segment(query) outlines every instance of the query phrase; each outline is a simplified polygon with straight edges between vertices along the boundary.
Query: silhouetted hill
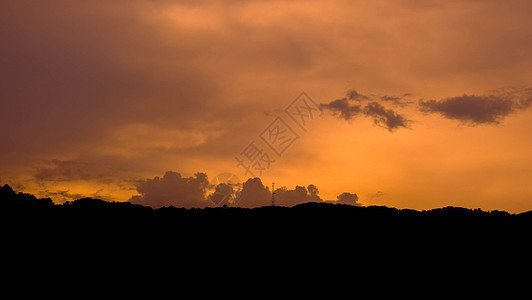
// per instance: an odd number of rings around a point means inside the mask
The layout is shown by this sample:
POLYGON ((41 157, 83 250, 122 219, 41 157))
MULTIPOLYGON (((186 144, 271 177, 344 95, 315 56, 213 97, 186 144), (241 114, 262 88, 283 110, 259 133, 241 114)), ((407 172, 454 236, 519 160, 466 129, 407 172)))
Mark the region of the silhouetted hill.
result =
POLYGON ((84 198, 55 205, 51 198, 38 198, 33 195, 21 192, 17 193, 7 184, 0 188, 0 206, 3 211, 9 210, 13 212, 24 212, 24 210, 45 210, 56 213, 88 213, 92 214, 107 213, 134 214, 156 216, 164 218, 173 216, 178 217, 251 217, 276 216, 281 218, 296 216, 301 217, 305 216, 310 217, 324 216, 385 218, 396 217, 464 218, 512 218, 518 216, 532 219, 532 211, 515 214, 497 210, 491 211, 484 211, 480 209, 472 209, 451 206, 421 211, 410 209, 400 209, 383 206, 356 206, 326 202, 310 202, 296 205, 292 207, 276 206, 269 206, 254 208, 227 207, 207 208, 196 208, 190 209, 171 207, 166 207, 155 209, 138 204, 133 204, 129 202, 110 202, 98 199, 84 198))
POLYGON ((61 204, 56 204, 49 198, 40 199, 31 194, 17 193, 8 185, 4 185, 0 190, 0 208, 5 216, 12 216, 23 217, 28 213, 34 218, 60 219, 64 218, 76 221, 94 219, 100 222, 109 221, 118 222, 123 219, 132 222, 204 222, 233 222, 245 220, 249 222, 271 222, 275 224, 284 223, 313 222, 317 224, 329 224, 365 222, 432 222, 448 220, 467 222, 506 220, 532 220, 532 211, 516 214, 496 210, 488 212, 477 209, 470 209, 452 206, 428 210, 420 211, 409 209, 399 209, 382 206, 370 206, 364 207, 344 204, 308 202, 291 207, 269 206, 254 208, 223 207, 213 208, 191 209, 168 207, 156 209, 128 202, 110 202, 97 199, 85 198, 61 204))
POLYGON ((33 195, 20 192, 18 194, 7 184, 0 188, 0 205, 2 209, 38 209, 49 208, 54 206, 53 200, 49 198, 45 198, 39 199, 33 195))
POLYGON ((159 256, 168 258, 177 253, 185 253, 197 259, 212 258, 244 259, 251 262, 258 257, 272 256, 287 259, 303 254, 309 257, 334 251, 334 255, 356 258, 368 255, 375 257, 386 257, 430 255, 435 252, 441 256, 462 251, 480 253, 486 249, 525 249, 532 223, 532 212, 514 214, 498 211, 489 212, 458 207, 447 207, 423 211, 376 206, 361 207, 343 204, 308 202, 291 207, 269 206, 254 208, 225 207, 194 209, 167 207, 156 209, 127 202, 110 202, 97 199, 85 198, 56 205, 50 198, 39 199, 32 195, 14 192, 8 185, 0 187, 0 224, 3 229, 6 245, 24 245, 23 250, 33 253, 49 247, 55 253, 82 251, 90 250, 94 253, 122 253, 131 253, 157 260, 159 256))

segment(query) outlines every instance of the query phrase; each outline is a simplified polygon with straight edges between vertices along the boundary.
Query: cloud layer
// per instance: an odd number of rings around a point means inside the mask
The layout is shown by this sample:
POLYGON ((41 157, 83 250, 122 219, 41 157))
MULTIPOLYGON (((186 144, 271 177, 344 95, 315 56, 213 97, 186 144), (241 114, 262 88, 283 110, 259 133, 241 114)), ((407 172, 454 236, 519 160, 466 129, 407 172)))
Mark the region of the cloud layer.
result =
MULTIPOLYGON (((527 87, 523 88, 500 88, 484 95, 468 95, 449 97, 438 100, 427 100, 419 99, 415 108, 426 114, 438 114, 444 118, 457 120, 464 124, 475 126, 483 124, 499 124, 509 115, 522 111, 530 107, 532 103, 532 88, 527 87)), ((396 107, 405 108, 410 107, 413 101, 408 100, 413 96, 409 93, 399 96, 365 96, 354 90, 349 90, 345 97, 321 105, 322 109, 328 110, 335 116, 341 119, 348 120, 354 119, 361 115, 371 118, 376 126, 382 127, 391 132, 400 128, 409 128, 412 121, 396 111, 385 106, 390 104, 396 107)))
MULTIPOLYGON (((532 0, 438 1, 381 0, 237 1, 202 0, 194 1, 21 0, 0 2, 0 178, 13 186, 25 186, 28 192, 47 191, 67 200, 76 195, 103 195, 110 200, 127 201, 135 191, 135 182, 176 168, 188 176, 198 169, 212 174, 222 171, 238 172, 233 157, 272 121, 262 111, 284 114, 282 108, 304 89, 341 121, 364 122, 364 126, 352 126, 324 116, 262 178, 295 187, 301 172, 320 187, 322 198, 334 199, 339 191, 349 190, 353 182, 361 183, 360 196, 383 188, 381 176, 401 170, 401 177, 447 189, 445 181, 427 177, 453 149, 474 148, 484 155, 488 146, 495 160, 475 162, 474 167, 493 164, 513 153, 512 161, 529 171, 528 135, 531 125, 522 117, 518 128, 498 126, 499 137, 493 135, 491 124, 500 124, 529 107, 529 102, 501 91, 480 93, 496 87, 530 85, 532 77, 532 0), (425 126, 440 117, 483 128, 468 128, 461 139, 441 139, 455 130, 446 122, 425 126), (479 133, 488 135, 498 149, 473 140, 479 133), (424 148, 433 144, 444 150, 439 158, 424 148), (409 176, 403 174, 414 167, 423 169, 409 176), (341 95, 346 87, 358 88, 341 95), (381 129, 399 133, 392 137, 381 129), (401 147, 401 151, 380 151, 401 147), (367 131, 373 124, 380 129, 367 131)), ((395 179, 387 181, 399 191, 386 199, 402 199, 404 206, 423 207, 426 192, 406 193, 413 186, 395 179)), ((520 191, 523 185, 514 180, 503 193, 475 194, 478 199, 529 199, 532 191, 520 191)), ((471 158, 448 164, 454 170, 472 167, 471 158)), ((507 203, 527 203, 527 200, 514 200, 507 203)), ((483 170, 478 178, 487 178, 483 170)))
MULTIPOLYGON (((250 178, 241 185, 237 183, 229 184, 224 182, 213 186, 208 182, 207 173, 198 173, 190 177, 183 177, 179 172, 167 171, 163 177, 156 177, 152 179, 140 180, 136 185, 138 194, 131 197, 130 202, 157 208, 167 206, 193 208, 225 205, 252 208, 271 205, 272 194, 269 188, 263 184, 260 178, 250 178), (208 194, 211 189, 215 189, 213 193, 208 194)), ((307 186, 297 186, 293 189, 282 187, 275 190, 275 204, 279 206, 291 206, 308 202, 322 202, 323 200, 319 195, 319 190, 315 185, 311 184, 307 186)), ((345 192, 338 196, 338 203, 357 205, 358 195, 351 193, 345 192)))
POLYGON ((337 196, 337 203, 346 204, 357 206, 361 205, 358 202, 359 196, 355 193, 354 193, 345 192, 337 196))
POLYGON ((188 208, 209 206, 206 202, 206 193, 210 185, 206 173, 197 173, 192 177, 183 177, 180 173, 168 171, 161 178, 157 176, 152 179, 148 179, 139 181, 136 186, 140 195, 136 195, 131 198, 130 202, 157 208, 165 206, 185 207, 188 208))

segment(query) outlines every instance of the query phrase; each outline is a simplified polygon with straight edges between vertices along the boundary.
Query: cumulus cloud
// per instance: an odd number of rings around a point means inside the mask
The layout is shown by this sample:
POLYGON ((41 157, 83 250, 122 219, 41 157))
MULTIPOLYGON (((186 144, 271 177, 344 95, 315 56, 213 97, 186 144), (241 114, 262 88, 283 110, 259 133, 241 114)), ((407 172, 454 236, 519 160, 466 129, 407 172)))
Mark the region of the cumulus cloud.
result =
POLYGON ((525 88, 523 89, 509 89, 493 92, 495 93, 484 95, 466 95, 446 98, 439 100, 418 100, 419 110, 426 113, 437 113, 446 118, 457 120, 465 124, 471 125, 490 124, 498 124, 507 116, 518 111, 526 109, 532 104, 532 88, 525 88))
MULTIPOLYGON (((263 184, 260 178, 249 178, 242 186, 242 190, 236 193, 237 202, 235 206, 246 207, 256 207, 271 205, 271 192, 269 188, 263 184)), ((289 189, 285 187, 282 187, 275 190, 275 204, 281 206, 291 206, 308 202, 322 202, 318 189, 315 185, 311 184, 306 187, 302 186, 297 186, 293 189, 289 189)))
POLYGON ((210 205, 206 199, 206 195, 209 185, 207 174, 203 173, 197 173, 193 176, 189 177, 183 177, 180 173, 169 171, 161 178, 157 176, 152 179, 141 180, 136 185, 137 190, 140 195, 131 196, 130 202, 157 208, 165 206, 186 207, 186 208, 199 207, 204 207, 210 205))
POLYGON ((322 200, 319 196, 319 191, 315 185, 312 184, 307 187, 301 186, 297 186, 293 189, 289 189, 285 187, 280 188, 275 190, 275 199, 276 205, 283 206, 292 206, 303 203, 310 202, 322 202, 322 200))
POLYGON ((323 200, 318 196, 319 192, 318 188, 313 184, 310 184, 307 188, 310 197, 311 199, 312 197, 313 201, 323 200))
POLYGON ((357 194, 355 193, 353 193, 345 192, 337 196, 337 203, 353 205, 358 206, 360 206, 360 203, 357 202, 359 198, 357 194))
MULTIPOLYGON (((271 205, 271 192, 268 187, 264 186, 260 178, 249 178, 242 186, 242 190, 237 193, 237 201, 236 206, 247 207, 256 207, 271 205)), ((279 206, 292 206, 303 203, 310 202, 322 202, 318 189, 315 185, 311 184, 306 187, 302 186, 297 186, 293 189, 289 189, 286 187, 282 187, 275 190, 275 204, 279 206)))
POLYGON ((410 121, 403 116, 392 109, 386 108, 380 103, 378 101, 390 101, 397 105, 406 106, 408 102, 401 102, 402 98, 410 94, 406 94, 400 97, 386 96, 379 97, 380 99, 370 96, 363 95, 354 90, 350 90, 346 93, 346 97, 339 99, 320 105, 321 108, 328 110, 336 117, 346 120, 351 120, 361 115, 369 117, 373 120, 375 125, 382 127, 391 132, 399 128, 408 128, 408 124, 410 121), (362 105, 362 101, 371 101, 363 106, 362 105))
POLYGON ((270 205, 271 201, 271 193, 268 187, 264 186, 260 178, 256 177, 257 178, 249 178, 242 186, 242 190, 237 195, 237 206, 246 207, 258 207, 263 206, 270 205))
MULTIPOLYGON (((132 196, 129 201, 133 203, 157 208, 165 206, 183 207, 188 208, 212 206, 220 206, 224 204, 232 206, 251 208, 271 205, 271 192, 269 188, 263 184, 260 178, 250 178, 240 186, 240 184, 234 184, 222 183, 215 185, 213 194, 207 195, 209 188, 214 187, 207 181, 207 174, 203 173, 197 173, 193 176, 189 177, 182 177, 180 173, 169 171, 161 178, 159 177, 139 181, 136 186, 139 195, 132 196)), ((283 206, 291 206, 308 202, 322 202, 318 189, 315 185, 311 184, 306 187, 302 186, 297 186, 293 189, 282 187, 275 190, 275 195, 276 205, 283 206)))
POLYGON ((214 193, 210 194, 207 198, 215 205, 219 205, 218 206, 222 205, 231 204, 235 201, 234 197, 235 193, 235 186, 229 183, 221 183, 217 185, 216 184, 214 193))

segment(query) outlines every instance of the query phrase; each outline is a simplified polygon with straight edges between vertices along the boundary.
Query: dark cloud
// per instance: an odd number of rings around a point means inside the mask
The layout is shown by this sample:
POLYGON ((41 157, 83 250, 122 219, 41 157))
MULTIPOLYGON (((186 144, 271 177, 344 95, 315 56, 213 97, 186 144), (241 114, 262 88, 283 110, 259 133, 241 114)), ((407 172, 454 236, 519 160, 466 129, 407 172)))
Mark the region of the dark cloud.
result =
MULTIPOLYGON (((214 191, 211 195, 207 195, 210 185, 207 179, 207 175, 203 173, 196 173, 194 177, 182 177, 179 173, 169 171, 161 178, 157 177, 150 179, 143 180, 137 183, 137 190, 140 195, 131 196, 130 202, 149 206, 156 208, 166 206, 185 207, 189 208, 194 207, 219 206, 225 204, 230 206, 234 206, 251 208, 271 205, 271 192, 269 188, 263 184, 260 178, 250 178, 240 186, 231 184, 223 183, 216 185, 214 191)), ((315 185, 311 184, 306 187, 302 186, 296 186, 294 190, 283 187, 275 190, 275 204, 281 206, 291 206, 308 202, 322 202, 318 189, 315 185)))
POLYGON ((210 202, 206 201, 206 193, 210 185, 206 173, 197 173, 193 176, 189 177, 182 177, 180 173, 169 171, 161 178, 157 177, 151 179, 141 180, 136 185, 137 190, 140 195, 131 196, 130 202, 140 204, 157 208, 165 206, 185 207, 188 208, 209 206, 210 202))
POLYGON ((413 95, 410 93, 406 93, 400 96, 389 96, 385 95, 380 97, 380 100, 389 103, 393 104, 394 106, 405 107, 413 103, 413 102, 407 99, 413 95))
MULTIPOLYGON (((249 207, 256 207, 271 205, 271 192, 268 187, 264 186, 260 178, 250 178, 243 184, 241 193, 237 195, 238 201, 236 206, 249 207)), ((322 202, 322 200, 319 196, 319 190, 315 185, 311 184, 306 187, 302 186, 297 186, 293 189, 289 189, 285 187, 282 187, 275 190, 275 204, 281 206, 291 206, 308 202, 322 202)))
POLYGON ((249 178, 242 186, 242 190, 237 195, 237 206, 246 207, 257 207, 269 205, 271 204, 271 193, 268 187, 264 186, 260 178, 256 177, 257 178, 249 178))
MULTIPOLYGON (((237 194, 237 206, 246 207, 257 207, 271 205, 271 192, 268 187, 264 186, 260 178, 250 178, 243 184, 241 192, 237 194)), ((308 202, 322 202, 322 200, 319 196, 319 190, 315 185, 311 184, 306 187, 302 186, 297 186, 293 189, 289 189, 285 187, 282 187, 275 190, 275 204, 281 206, 291 206, 308 202)))
POLYGON ((235 186, 229 183, 221 183, 217 185, 216 185, 214 193, 210 194, 207 198, 209 200, 215 205, 219 206, 224 205, 231 204, 235 199, 234 195, 235 193, 235 186))
POLYGON ((346 120, 350 120, 356 117, 360 114, 362 110, 360 105, 356 105, 350 104, 348 98, 341 98, 326 104, 320 104, 320 109, 327 109, 332 112, 333 115, 346 120))
POLYGON ((315 185, 312 184, 307 187, 301 186, 296 186, 295 189, 288 189, 285 187, 280 188, 275 190, 275 201, 276 205, 283 206, 292 206, 303 203, 310 202, 322 202, 322 199, 318 196, 319 191, 315 185))
POLYGON ((100 184, 104 184, 112 182, 119 183, 130 183, 134 180, 133 173, 137 172, 140 167, 136 163, 119 156, 81 156, 77 158, 66 160, 55 159, 43 161, 36 164, 33 168, 35 172, 31 175, 38 184, 45 185, 49 182, 91 181, 96 182, 100 184))
MULTIPOLYGON (((347 120, 351 120, 361 115, 369 117, 373 119, 375 125, 385 128, 391 132, 402 127, 407 128, 410 121, 403 116, 391 109, 386 109, 381 103, 374 101, 373 97, 363 95, 354 90, 349 90, 346 97, 324 104, 320 104, 320 108, 329 110, 334 116, 347 120), (364 100, 369 100, 373 101, 362 106, 361 102, 364 100), (358 103, 351 103, 355 101, 358 103)), ((402 106, 406 106, 408 102, 402 102, 402 99, 410 94, 406 94, 400 97, 386 96, 381 97, 382 101, 392 102, 396 105, 402 106)))
POLYGON ((358 93, 356 90, 352 89, 346 92, 346 97, 340 98, 325 104, 320 104, 320 108, 329 110, 333 115, 346 120, 350 120, 358 116, 362 111, 360 102, 363 100, 367 100, 370 98, 368 96, 358 93), (350 103, 357 100, 357 104, 350 103))
POLYGON ((498 91, 494 94, 482 95, 466 95, 447 98, 439 100, 418 100, 419 110, 426 113, 438 113, 446 118, 458 120, 465 124, 473 125, 486 124, 498 124, 508 115, 524 109, 528 108, 532 102, 532 91, 529 87, 525 89, 517 89, 498 91))
POLYGON ((393 96, 383 96, 382 95, 381 100, 386 101, 394 101, 392 102, 398 101, 402 98, 401 97, 393 96))
POLYGON ((381 104, 377 102, 371 102, 365 106, 363 111, 364 115, 368 116, 373 118, 374 124, 382 127, 386 129, 391 132, 399 128, 407 128, 410 121, 403 116, 391 109, 387 109, 381 104))
POLYGON ((348 90, 346 94, 348 99, 351 100, 361 101, 365 100, 369 100, 370 98, 371 97, 358 93, 356 90, 352 89, 350 90, 348 90))
POLYGON ((357 194, 355 193, 353 193, 345 192, 337 196, 337 203, 353 205, 358 206, 360 206, 360 203, 357 202, 359 198, 357 194))
MULTIPOLYGON (((485 95, 466 95, 446 98, 439 100, 427 100, 419 99, 418 104, 418 110, 425 113, 437 113, 448 119, 455 119, 472 126, 482 124, 499 124, 506 116, 528 108, 532 103, 532 88, 502 88, 485 95)), ((398 97, 386 95, 378 97, 370 97, 360 94, 354 90, 349 90, 347 96, 325 104, 321 104, 321 108, 329 110, 333 115, 346 120, 352 120, 360 115, 372 118, 375 125, 382 127, 391 132, 400 128, 408 128, 411 121, 401 114, 392 109, 385 107, 384 104, 390 104, 394 106, 403 108, 413 103, 408 98, 412 96, 409 92, 398 97), (370 101, 362 106, 361 99, 370 101)))
POLYGON ((62 160, 54 159, 43 163, 43 164, 36 167, 36 171, 34 177, 38 182, 55 181, 91 180, 102 180, 106 177, 112 176, 113 175, 102 170, 96 172, 94 165, 90 164, 89 162, 76 160, 62 160))
POLYGON ((310 184, 307 188, 309 195, 311 198, 316 199, 315 201, 317 201, 317 199, 321 200, 322 199, 318 196, 319 192, 318 188, 313 184, 310 184))
MULTIPOLYGON (((258 207, 271 205, 271 200, 272 194, 268 187, 263 184, 260 178, 250 178, 242 185, 242 189, 235 192, 236 206, 245 207, 258 207)), ((322 200, 319 196, 319 190, 315 185, 311 184, 306 187, 302 186, 296 186, 295 189, 289 189, 285 187, 282 187, 275 190, 275 204, 281 206, 291 206, 308 202, 322 202, 322 200)), ((234 191, 235 187, 227 187, 224 185, 218 185, 219 189, 219 194, 223 195, 231 190, 234 191)), ((217 195, 213 197, 221 197, 217 195)))

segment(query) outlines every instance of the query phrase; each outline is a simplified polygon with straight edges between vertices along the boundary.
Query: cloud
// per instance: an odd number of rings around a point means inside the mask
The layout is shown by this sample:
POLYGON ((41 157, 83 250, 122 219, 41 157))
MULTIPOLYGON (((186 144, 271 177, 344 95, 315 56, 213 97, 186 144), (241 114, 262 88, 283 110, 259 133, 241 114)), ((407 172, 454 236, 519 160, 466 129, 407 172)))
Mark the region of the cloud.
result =
MULTIPOLYGON (((145 154, 154 151, 158 152, 171 151, 176 151, 181 149, 196 148, 205 144, 208 137, 202 130, 197 128, 190 129, 167 128, 145 123, 132 123, 119 126, 109 132, 108 142, 95 148, 101 153, 117 155, 122 155, 128 157, 145 154)), ((207 133, 211 136, 217 133, 214 129, 207 133)))
POLYGON ((358 206, 360 206, 360 203, 357 202, 359 198, 357 194, 355 193, 353 193, 345 192, 337 196, 337 203, 353 205, 358 206))
POLYGON ((402 107, 406 107, 413 103, 413 102, 408 100, 407 98, 411 97, 413 95, 410 93, 406 93, 400 96, 391 96, 385 95, 380 97, 380 100, 386 102, 386 103, 390 103, 395 106, 402 107))
POLYGON ((372 102, 367 104, 363 111, 364 115, 368 116, 373 118, 374 124, 382 127, 386 129, 391 132, 399 128, 408 128, 408 124, 410 121, 403 116, 391 109, 387 109, 381 104, 377 102, 372 102))
POLYGON ((233 196, 235 193, 234 187, 232 184, 226 183, 221 183, 215 186, 215 190, 212 194, 208 195, 207 199, 211 201, 213 204, 218 206, 225 205, 228 203, 230 204, 234 201, 234 197, 233 196))
MULTIPOLYGON (((408 124, 410 121, 400 114, 393 110, 385 108, 382 104, 378 102, 372 97, 363 95, 353 90, 349 90, 346 97, 329 102, 325 104, 320 104, 320 108, 329 110, 334 116, 347 120, 351 120, 361 115, 372 118, 375 125, 382 127, 391 132, 401 127, 408 128, 408 124), (361 102, 367 100, 372 100, 368 103, 363 108, 361 102), (357 104, 350 103, 357 100, 357 104)), ((410 94, 406 94, 400 97, 386 96, 381 97, 381 101, 392 101, 398 105, 406 106, 408 104, 401 102, 401 99, 410 94)))
POLYGON ((109 155, 105 156, 97 155, 84 155, 76 158, 63 160, 59 159, 46 160, 38 162, 33 166, 32 181, 36 182, 43 186, 49 183, 56 183, 78 181, 88 181, 100 184, 105 184, 113 182, 118 183, 132 182, 141 168, 144 162, 140 161, 135 162, 116 155, 109 155))
MULTIPOLYGON (((195 207, 218 206, 224 204, 242 207, 251 208, 271 205, 271 192, 268 187, 263 184, 260 178, 250 178, 242 184, 241 189, 239 184, 231 184, 223 183, 217 184, 214 188, 214 193, 207 195, 210 186, 205 173, 197 173, 192 177, 182 177, 179 173, 168 171, 161 179, 157 176, 153 179, 149 179, 143 180, 137 183, 137 190, 140 195, 131 196, 130 202, 150 206, 156 208, 166 206, 183 207, 190 208, 195 207), (226 197, 229 196, 233 199, 235 203, 226 197)), ((291 206, 308 202, 321 202, 322 200, 319 196, 319 190, 315 185, 311 184, 306 187, 302 186, 296 186, 294 190, 283 187, 275 190, 275 204, 281 206, 291 206)))
MULTIPOLYGON (((40 1, 0 1, 0 66, 0 97, 2 104, 0 111, 0 171, 4 180, 17 181, 31 188, 35 163, 51 159, 70 160, 85 155, 93 156, 88 164, 77 166, 64 164, 61 170, 47 170, 40 173, 42 179, 51 178, 49 190, 82 193, 99 189, 101 181, 123 182, 132 178, 143 179, 164 173, 170 164, 191 175, 196 168, 228 169, 236 153, 269 122, 268 116, 260 115, 261 111, 285 106, 301 89, 315 89, 309 92, 325 102, 344 97, 344 101, 329 106, 343 121, 365 116, 362 112, 368 102, 377 102, 403 115, 394 98, 398 88, 439 96, 444 89, 457 89, 445 96, 461 95, 461 88, 488 88, 490 81, 505 84, 526 84, 532 67, 531 34, 530 1, 467 1, 436 1, 411 3, 406 1, 366 2, 358 6, 348 1, 286 1, 147 1, 81 1, 51 0, 40 1), (382 91, 389 99, 352 90, 335 98, 333 91, 343 91, 347 80, 372 91, 382 91), (92 186, 74 188, 66 184, 70 180, 97 182, 92 186), (119 164, 108 158, 121 158, 119 164)), ((293 156, 304 158, 310 156, 329 158, 330 154, 318 147, 298 147, 293 156)), ((330 135, 346 136, 350 132, 334 132, 345 128, 335 126, 330 135)), ((128 192, 114 195, 125 201, 132 195, 128 192)), ((282 173, 290 164, 279 164, 274 167, 282 173)), ((326 166, 315 172, 333 172, 326 166)), ((106 184, 105 193, 115 193, 106 184)))
POLYGON ((319 192, 316 186, 311 184, 307 187, 301 186, 297 186, 293 189, 288 189, 285 187, 280 188, 275 190, 275 201, 276 205, 283 206, 292 206, 303 203, 310 202, 322 202, 322 199, 318 196, 319 192))
MULTIPOLYGON (((271 205, 271 192, 268 187, 264 186, 260 178, 250 178, 243 184, 241 192, 237 192, 237 206, 246 207, 257 207, 271 205)), ((275 190, 275 204, 279 206, 292 206, 303 203, 310 202, 321 202, 322 200, 319 196, 319 190, 315 185, 311 184, 306 187, 302 186, 297 186, 293 189, 289 189, 285 187, 282 187, 275 190)))
POLYGON ((368 199, 373 200, 380 198, 382 198, 385 194, 385 193, 381 191, 378 191, 372 194, 368 195, 368 199))
POLYGON ((241 192, 237 194, 237 206, 246 207, 257 207, 269 205, 271 204, 271 193, 268 187, 264 186, 260 178, 256 177, 257 178, 250 178, 245 182, 243 183, 241 192))
MULTIPOLYGON (((418 110, 424 113, 436 113, 446 118, 457 120, 465 124, 473 126, 483 124, 498 124, 509 115, 529 108, 532 103, 532 88, 501 88, 484 95, 466 95, 446 98, 439 100, 426 100, 420 99, 417 106, 418 110)), ((409 93, 398 96, 365 96, 353 90, 349 90, 346 97, 320 105, 322 109, 327 109, 336 117, 346 120, 352 120, 359 116, 370 117, 376 125, 392 132, 400 128, 408 128, 412 121, 393 109, 388 108, 384 105, 390 104, 397 107, 404 108, 414 102, 408 100, 413 95, 409 93), (363 105, 361 101, 369 101, 363 105)))
MULTIPOLYGON (((236 206, 252 208, 271 205, 271 192, 268 187, 263 184, 260 178, 256 177, 257 178, 250 178, 242 184, 242 190, 239 189, 235 192, 236 206)), ((302 186, 296 186, 295 189, 287 189, 286 187, 282 187, 275 190, 275 204, 281 206, 291 206, 308 202, 321 202, 322 200, 319 196, 319 190, 315 185, 311 184, 306 187, 302 186)), ((227 187, 227 184, 220 184, 216 187, 216 191, 219 191, 219 195, 214 194, 208 197, 214 197, 215 202, 218 197, 227 195, 227 192, 233 192, 236 186, 227 187)))
POLYGON ((36 171, 33 175, 36 180, 40 182, 45 181, 65 181, 73 179, 86 179, 89 174, 86 174, 79 166, 79 164, 68 161, 63 161, 55 159, 47 162, 46 161, 44 166, 37 166, 36 171))
POLYGON ((426 113, 437 113, 446 118, 460 121, 471 126, 483 124, 498 124, 507 116, 518 111, 526 109, 532 104, 532 88, 523 88, 521 89, 502 89, 491 94, 476 96, 478 95, 466 95, 447 98, 439 100, 418 100, 419 110, 426 113))
POLYGON ((356 117, 360 114, 362 110, 360 105, 354 105, 350 104, 348 98, 341 98, 326 104, 320 104, 320 109, 327 109, 331 111, 333 115, 346 120, 350 120, 356 117))
POLYGON ((185 207, 188 208, 209 206, 209 202, 206 201, 206 193, 209 187, 209 182, 206 173, 197 173, 192 177, 182 177, 180 173, 167 171, 162 178, 156 177, 152 179, 141 180, 136 185, 137 190, 140 195, 131 196, 130 202, 157 208, 165 206, 185 207))
POLYGON ((399 100, 401 99, 400 97, 392 96, 383 96, 382 95, 381 100, 386 101, 394 101, 394 102, 399 100))
POLYGON ((322 199, 318 196, 319 192, 318 188, 313 184, 310 184, 307 188, 310 197, 317 200, 319 197, 320 201, 322 199))
POLYGON ((86 180, 105 181, 113 175, 108 171, 110 170, 100 169, 88 161, 82 160, 64 160, 54 159, 52 160, 46 161, 36 167, 36 171, 33 175, 38 182, 56 181, 58 182, 80 180, 86 180))
POLYGON ((359 93, 355 90, 353 89, 349 89, 351 90, 348 90, 346 94, 347 94, 347 98, 350 100, 354 100, 359 101, 368 100, 371 98, 367 96, 359 93))

